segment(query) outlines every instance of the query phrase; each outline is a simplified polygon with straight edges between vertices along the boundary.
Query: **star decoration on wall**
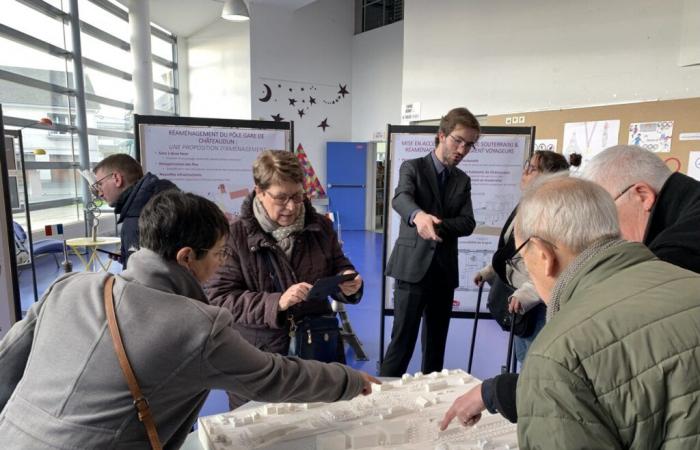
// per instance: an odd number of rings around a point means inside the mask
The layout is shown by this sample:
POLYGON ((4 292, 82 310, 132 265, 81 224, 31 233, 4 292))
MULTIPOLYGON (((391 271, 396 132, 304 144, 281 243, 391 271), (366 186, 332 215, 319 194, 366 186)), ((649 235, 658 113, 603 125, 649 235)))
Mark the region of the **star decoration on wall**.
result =
POLYGON ((271 116, 275 122, 280 122, 284 120, 284 118, 278 113, 279 114, 271 115, 271 116))
POLYGON ((321 127, 325 133, 326 128, 330 127, 331 126, 327 123, 328 119, 326 118, 316 127, 321 127))
POLYGON ((342 96, 344 98, 345 95, 350 93, 346 90, 347 85, 348 84, 344 85, 339 84, 340 89, 338 92, 338 94, 342 96))
POLYGON ((305 113, 303 109, 301 109, 297 110, 298 113, 300 118, 302 118, 305 113))
POLYGON ((293 98, 289 98, 288 101, 289 99, 289 106, 295 106, 295 104, 297 100, 293 98))
POLYGON ((312 104, 316 104, 316 100, 315 98, 310 96, 309 99, 309 103, 312 104))

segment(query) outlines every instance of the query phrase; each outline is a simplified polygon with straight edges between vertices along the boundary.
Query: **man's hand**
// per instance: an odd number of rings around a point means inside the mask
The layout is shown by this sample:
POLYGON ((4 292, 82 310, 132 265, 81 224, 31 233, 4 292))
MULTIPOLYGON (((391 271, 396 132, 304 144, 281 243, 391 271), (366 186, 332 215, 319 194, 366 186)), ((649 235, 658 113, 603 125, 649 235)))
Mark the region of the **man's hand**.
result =
POLYGON ((416 227, 420 237, 426 240, 431 240, 439 242, 443 240, 436 234, 435 225, 439 224, 443 221, 434 216, 421 211, 420 211, 414 216, 413 222, 416 227))
MULTIPOLYGON (((339 287, 345 296, 351 296, 355 294, 359 290, 362 285, 362 278, 359 274, 353 279, 339 284, 339 287)), ((349 269, 342 272, 342 275, 350 273, 355 273, 355 271, 349 269)))
POLYGON ((364 382, 363 387, 361 394, 365 396, 371 394, 372 390, 372 384, 377 384, 381 385, 382 383, 381 381, 365 372, 359 372, 362 376, 364 382))
POLYGON ((279 303, 279 311, 285 311, 294 305, 303 301, 312 287, 312 285, 303 281, 302 283, 298 283, 291 286, 284 292, 280 298, 279 303))
POLYGON ((463 426, 473 426, 480 420, 481 414, 486 408, 483 401, 481 393, 481 384, 473 388, 463 395, 456 399, 445 415, 440 423, 440 430, 444 431, 456 416, 463 426))
POLYGON ((522 305, 519 300, 516 296, 512 296, 507 300, 509 301, 508 308, 509 313, 511 313, 516 314, 514 313, 522 314, 523 310, 522 305))

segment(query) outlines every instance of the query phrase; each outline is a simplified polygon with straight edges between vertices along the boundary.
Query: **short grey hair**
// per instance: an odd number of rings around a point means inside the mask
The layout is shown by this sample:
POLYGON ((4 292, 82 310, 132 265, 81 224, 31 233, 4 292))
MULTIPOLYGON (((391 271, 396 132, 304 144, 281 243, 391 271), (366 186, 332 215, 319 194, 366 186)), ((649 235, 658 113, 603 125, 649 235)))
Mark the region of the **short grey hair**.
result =
POLYGON ((631 185, 640 182, 644 182, 648 184, 658 193, 662 188, 672 172, 656 154, 636 145, 618 145, 606 149, 589 161, 583 170, 581 177, 599 184, 610 190, 610 194, 614 196, 631 185))
POLYGON ((515 231, 519 238, 526 239, 535 236, 552 243, 561 244, 577 254, 589 247, 596 241, 603 238, 619 238, 620 232, 616 208, 611 196, 600 185, 578 178, 554 174, 539 177, 525 192, 518 207, 515 227, 515 231))

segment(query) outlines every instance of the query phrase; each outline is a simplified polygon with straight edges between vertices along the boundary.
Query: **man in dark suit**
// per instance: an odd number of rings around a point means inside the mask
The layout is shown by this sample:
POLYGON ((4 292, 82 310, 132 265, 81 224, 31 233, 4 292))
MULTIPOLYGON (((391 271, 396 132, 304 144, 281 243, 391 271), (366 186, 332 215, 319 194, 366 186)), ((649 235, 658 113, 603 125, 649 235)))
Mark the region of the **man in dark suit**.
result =
POLYGON ((401 217, 399 234, 387 266, 386 275, 395 278, 394 295, 394 320, 390 343, 380 371, 381 376, 401 376, 406 370, 412 356, 422 316, 424 319, 421 339, 422 349, 422 373, 429 373, 442 370, 447 336, 455 289, 458 285, 458 254, 457 241, 459 237, 470 235, 476 226, 472 209, 470 177, 456 167, 469 152, 480 135, 480 127, 476 118, 465 108, 455 108, 442 118, 436 141, 436 149, 424 157, 405 161, 401 166, 399 180, 392 202, 393 208, 401 217))

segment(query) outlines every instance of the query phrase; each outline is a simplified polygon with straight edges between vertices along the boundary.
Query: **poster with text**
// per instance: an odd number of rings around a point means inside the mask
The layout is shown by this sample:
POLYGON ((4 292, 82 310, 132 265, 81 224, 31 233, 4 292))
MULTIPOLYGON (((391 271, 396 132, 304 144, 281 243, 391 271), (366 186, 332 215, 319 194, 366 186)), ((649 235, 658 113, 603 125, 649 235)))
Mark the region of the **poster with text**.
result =
POLYGON ((631 123, 629 127, 629 133, 628 144, 640 146, 648 150, 655 152, 670 152, 673 130, 673 121, 660 121, 658 122, 631 123))
POLYGON ((562 144, 563 153, 567 158, 572 153, 577 153, 582 155, 582 168, 591 159, 603 150, 607 148, 618 144, 620 120, 606 120, 601 121, 570 123, 565 123, 564 130, 564 136, 562 144))
MULTIPOLYGON (((520 190, 519 186, 523 164, 529 154, 530 135, 482 134, 477 144, 458 166, 471 177, 471 196, 476 224, 473 234, 458 240, 458 263, 459 285, 455 292, 453 312, 475 312, 478 290, 473 281, 473 277, 480 269, 489 264, 497 246, 501 228, 520 199, 520 190)), ((420 134, 397 133, 391 134, 390 177, 390 199, 398 184, 400 166, 405 160, 423 157, 435 149, 435 134, 420 134)), ((389 256, 399 233, 400 217, 392 208, 389 200, 386 243, 389 256)), ((385 288, 385 308, 393 310, 393 292, 394 278, 387 277, 385 288)), ((486 285, 482 300, 485 301, 489 289, 486 285)))
POLYGON ((287 130, 275 130, 217 127, 170 125, 141 124, 141 149, 144 170, 171 181, 184 191, 196 193, 213 201, 229 216, 239 214, 242 202, 254 187, 252 172, 252 166, 259 153, 268 149, 288 150, 287 130))
POLYGON ((688 170, 687 174, 696 180, 700 181, 700 151, 690 151, 689 154, 688 170))

